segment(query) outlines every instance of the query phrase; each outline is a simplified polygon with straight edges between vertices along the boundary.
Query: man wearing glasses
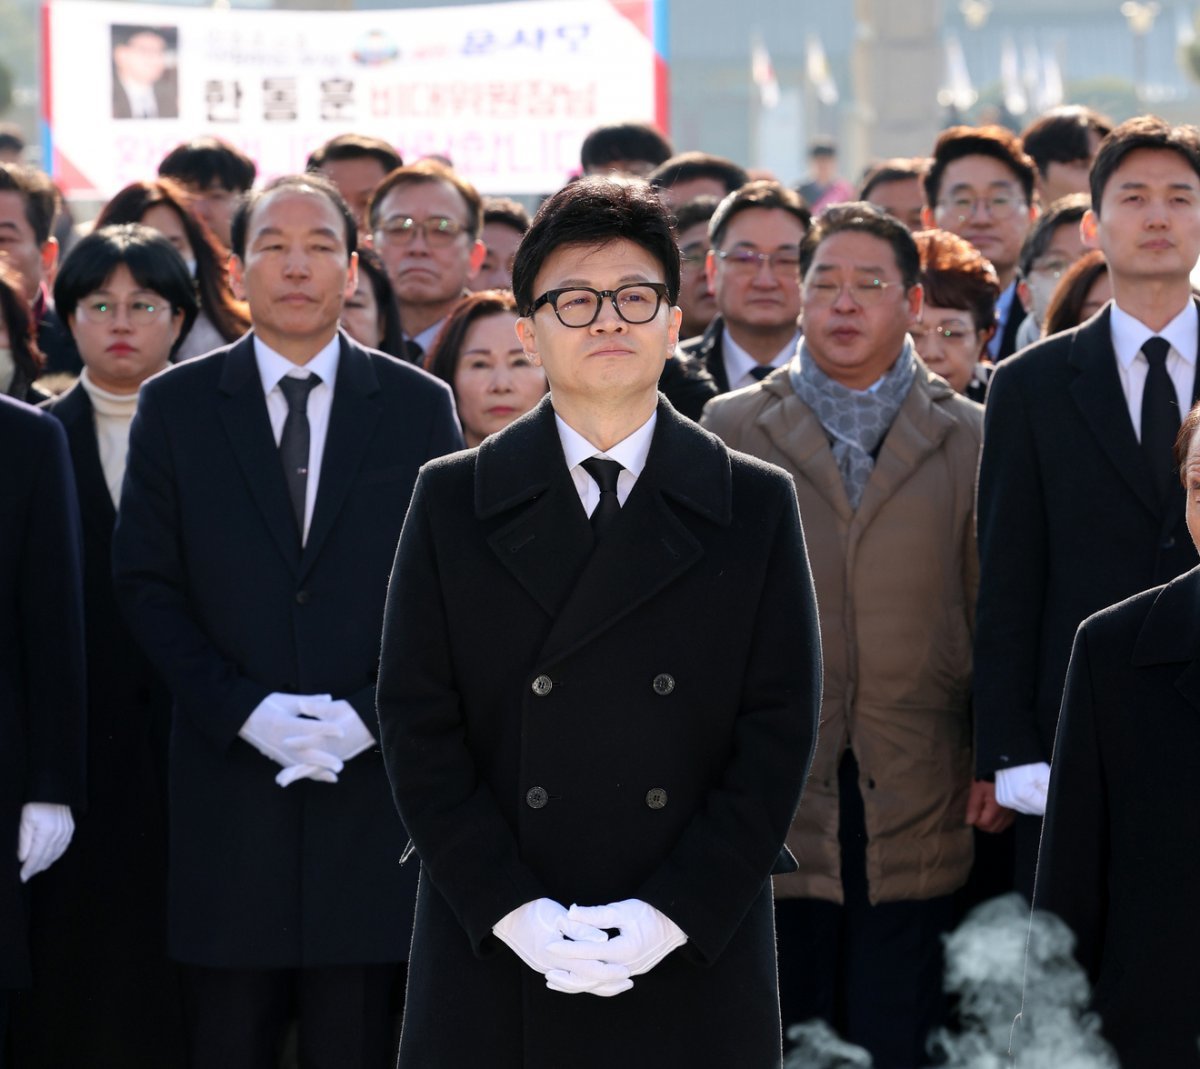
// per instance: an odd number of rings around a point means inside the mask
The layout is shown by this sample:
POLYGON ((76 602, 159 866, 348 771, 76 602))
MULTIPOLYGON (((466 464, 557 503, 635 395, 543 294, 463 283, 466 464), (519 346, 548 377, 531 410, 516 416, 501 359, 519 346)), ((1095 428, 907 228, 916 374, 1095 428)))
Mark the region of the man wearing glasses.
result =
POLYGON ((1021 247, 1038 212, 1033 202, 1036 168, 1011 132, 999 126, 972 127, 958 126, 945 131, 935 144, 932 161, 924 179, 927 204, 923 214, 925 224, 950 231, 968 240, 993 264, 1002 290, 997 306, 997 329, 987 349, 994 363, 1015 352, 1017 332, 1025 313, 1016 296, 1016 273, 1021 247))
POLYGON ((482 199, 476 189, 452 170, 430 159, 394 169, 373 192, 367 209, 373 245, 383 260, 397 295, 407 358, 419 364, 427 353, 451 310, 468 291, 467 284, 481 268, 487 250, 479 237, 483 223, 482 199))
POLYGON ((816 610, 793 487, 785 473, 732 452, 679 414, 656 392, 658 378, 678 336, 679 257, 668 211, 645 183, 593 176, 564 187, 542 206, 516 256, 513 279, 521 344, 546 373, 552 391, 540 406, 472 451, 424 467, 400 542, 388 596, 378 688, 381 740, 398 807, 422 864, 400 1067, 450 1066, 608 1068, 615 1065, 779 1066, 782 1057, 769 874, 795 867, 782 845, 811 759, 821 685, 816 610))
POLYGON ((775 878, 781 1006, 785 1024, 822 1017, 884 1067, 925 1065, 925 1039, 941 1011, 941 935, 953 924, 953 893, 966 882, 972 861, 972 825, 998 832, 1013 818, 996 806, 992 785, 972 780, 970 694, 972 621, 977 579, 972 499, 983 412, 923 365, 908 336, 923 311, 917 246, 905 225, 874 206, 860 202, 832 207, 816 219, 800 247, 806 334, 788 368, 752 388, 710 401, 702 421, 731 447, 787 469, 795 479, 817 590, 824 655, 821 730, 808 787, 787 840, 800 870, 775 878))
POLYGON ((798 275, 799 245, 812 217, 798 195, 775 182, 754 181, 725 197, 710 219, 706 273, 718 312, 702 336, 684 343, 683 351, 703 363, 723 392, 754 384, 791 359, 799 339, 800 292, 798 275))

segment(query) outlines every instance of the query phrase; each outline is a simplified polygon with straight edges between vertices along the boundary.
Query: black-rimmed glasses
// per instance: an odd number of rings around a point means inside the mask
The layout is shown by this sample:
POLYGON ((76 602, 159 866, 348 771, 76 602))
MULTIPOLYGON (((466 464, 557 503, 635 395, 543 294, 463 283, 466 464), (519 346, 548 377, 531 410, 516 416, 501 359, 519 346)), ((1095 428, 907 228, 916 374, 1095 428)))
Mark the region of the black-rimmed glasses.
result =
POLYGON ((619 317, 626 322, 634 325, 646 323, 654 319, 668 290, 664 283, 630 283, 608 291, 579 286, 550 290, 535 299, 528 314, 532 316, 543 304, 549 304, 562 324, 567 327, 582 328, 590 326, 598 318, 604 298, 609 298, 619 317))

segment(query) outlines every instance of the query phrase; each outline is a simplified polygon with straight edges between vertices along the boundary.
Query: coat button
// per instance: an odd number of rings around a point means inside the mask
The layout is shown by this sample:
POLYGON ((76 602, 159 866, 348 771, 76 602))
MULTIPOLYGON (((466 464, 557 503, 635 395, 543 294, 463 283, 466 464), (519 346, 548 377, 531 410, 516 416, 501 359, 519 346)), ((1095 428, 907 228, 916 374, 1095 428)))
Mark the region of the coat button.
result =
POLYGON ((652 686, 655 693, 661 696, 666 696, 671 694, 675 688, 675 680, 670 674, 664 673, 660 673, 654 678, 652 686))
POLYGON ((1176 541, 1173 536, 1168 536, 1161 541, 1160 548, 1164 550, 1168 550, 1174 548, 1176 541))
POLYGON ((661 788, 653 788, 646 794, 646 803, 648 807, 654 810, 658 810, 664 808, 667 803, 667 792, 661 788))
POLYGON ((553 688, 553 682, 548 675, 542 674, 535 678, 532 684, 532 690, 535 695, 539 697, 544 697, 549 695, 553 688))
POLYGON ((310 601, 311 596, 309 592, 305 590, 301 590, 296 593, 295 598, 296 603, 300 605, 307 605, 310 601))
POLYGON ((526 793, 525 799, 529 808, 538 809, 545 807, 548 802, 549 798, 548 792, 542 787, 536 786, 530 788, 526 793))

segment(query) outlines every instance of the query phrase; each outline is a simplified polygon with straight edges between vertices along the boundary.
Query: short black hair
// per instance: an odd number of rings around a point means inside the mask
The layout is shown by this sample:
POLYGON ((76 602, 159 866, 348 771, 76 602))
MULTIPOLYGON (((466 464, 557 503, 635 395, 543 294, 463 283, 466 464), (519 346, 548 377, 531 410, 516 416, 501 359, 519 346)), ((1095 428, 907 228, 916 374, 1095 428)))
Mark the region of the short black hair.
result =
POLYGON ((357 226, 353 214, 338 189, 328 178, 316 173, 298 175, 287 175, 276 178, 260 189, 251 191, 243 196, 236 209, 231 224, 231 253, 244 260, 245 245, 250 218, 254 209, 265 196, 278 190, 289 189, 300 192, 316 192, 326 197, 333 205, 343 219, 347 254, 353 254, 357 248, 357 226))
POLYGON ((33 232, 38 245, 44 245, 52 235, 54 223, 59 210, 61 199, 57 188, 46 174, 34 168, 15 163, 0 163, 0 192, 14 192, 20 196, 24 207, 25 216, 33 232))
POLYGON ((924 177, 926 203, 931 209, 936 206, 940 197, 942 176, 950 163, 969 156, 984 156, 998 161, 1011 171, 1021 188, 1027 203, 1032 204, 1036 174, 1034 162, 1025 152, 1015 134, 1003 127, 996 125, 973 127, 960 125, 945 130, 936 141, 930 166, 924 177))
POLYGON ((26 146, 25 138, 19 126, 11 123, 0 123, 0 150, 14 151, 18 153, 22 152, 26 146))
POLYGON ((808 152, 810 158, 826 157, 827 158, 836 157, 837 153, 836 143, 830 136, 822 135, 813 138, 810 142, 808 152))
POLYGON ((147 33, 157 36, 166 43, 170 43, 171 32, 168 28, 141 24, 137 25, 124 25, 114 24, 111 29, 112 35, 112 45, 117 46, 128 46, 133 38, 147 33))
POLYGON ((893 158, 880 161, 869 168, 863 178, 858 194, 858 200, 869 201, 871 192, 878 186, 900 181, 922 180, 930 162, 927 158, 921 157, 893 158))
POLYGON ((1018 262, 1018 268, 1022 277, 1027 277, 1036 261, 1043 255, 1053 239, 1054 233, 1063 225, 1074 225, 1076 229, 1091 203, 1088 194, 1078 193, 1062 197, 1055 201, 1038 217, 1023 243, 1018 262))
POLYGON ((1022 148, 1033 160, 1039 173, 1044 176, 1050 163, 1065 163, 1088 159, 1092 156, 1088 134, 1095 133, 1100 140, 1110 133, 1114 124, 1109 118, 1090 108, 1074 104, 1050 109, 1043 113, 1021 133, 1022 148))
POLYGON ((1156 115, 1142 115, 1120 124, 1101 142, 1089 176, 1092 209, 1099 217, 1102 197, 1109 179, 1129 154, 1140 149, 1168 150, 1177 153, 1200 178, 1200 129, 1190 124, 1172 125, 1156 115))
POLYGON ((507 226, 522 235, 528 231, 531 221, 528 211, 518 202, 509 198, 488 196, 483 198, 483 224, 495 223, 507 226))
POLYGON ((108 225, 93 231, 79 240, 64 259, 54 282, 54 297, 56 310, 64 322, 73 316, 80 301, 105 285, 119 266, 126 266, 139 287, 155 292, 164 298, 174 311, 183 313, 183 327, 171 351, 173 356, 189 332, 199 311, 199 303, 190 273, 180 254, 159 231, 139 223, 108 225))
POLYGON ((594 168, 625 160, 639 160, 657 166, 667 160, 674 152, 670 143, 656 128, 648 124, 628 122, 603 125, 590 130, 580 147, 581 164, 585 173, 594 168))
POLYGON ((720 198, 712 195, 701 195, 685 202, 674 209, 674 221, 677 234, 699 223, 709 221, 721 202, 720 198))
POLYGON ((806 277, 820 245, 835 234, 843 232, 864 233, 878 238, 891 246, 904 286, 909 289, 920 281, 920 259, 918 249, 911 232, 903 223, 871 204, 862 201, 833 205, 816 218, 800 243, 800 276, 802 280, 806 277))
POLYGON ((723 184, 726 193, 731 193, 749 181, 749 175, 741 166, 726 158, 702 152, 694 151, 674 155, 658 166, 647 176, 650 184, 656 188, 669 188, 679 183, 701 178, 710 178, 723 184))
POLYGON ((382 165, 385 174, 401 166, 403 161, 399 153, 385 140, 368 135, 349 133, 332 137, 310 153, 306 162, 306 171, 317 172, 325 163, 356 159, 373 159, 382 165))
POLYGON ((256 165, 248 156, 224 140, 211 136, 204 136, 179 144, 165 156, 158 166, 158 175, 170 178, 205 189, 215 183, 227 190, 243 193, 251 188, 257 175, 256 165))
POLYGON ((812 222, 812 213, 798 193, 777 182, 768 180, 757 180, 748 183, 726 196, 719 204, 710 220, 709 231, 710 243, 714 249, 719 247, 731 219, 742 211, 754 209, 780 209, 794 215, 801 223, 806 233, 812 222))
POLYGON ((678 300, 681 265, 670 214, 656 193, 643 181, 607 176, 591 176, 569 184, 543 202, 516 253, 513 268, 513 292, 522 315, 530 315, 535 297, 533 288, 536 277, 546 259, 558 248, 569 246, 601 247, 615 241, 626 240, 642 248, 658 261, 662 268, 669 301, 673 306, 678 300))

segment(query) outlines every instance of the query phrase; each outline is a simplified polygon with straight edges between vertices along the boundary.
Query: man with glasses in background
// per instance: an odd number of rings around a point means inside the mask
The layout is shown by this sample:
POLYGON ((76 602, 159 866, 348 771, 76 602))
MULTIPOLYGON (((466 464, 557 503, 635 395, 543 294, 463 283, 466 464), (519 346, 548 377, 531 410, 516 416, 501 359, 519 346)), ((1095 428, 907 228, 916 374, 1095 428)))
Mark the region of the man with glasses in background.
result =
POLYGON ((424 160, 393 170, 373 192, 367 209, 372 243, 386 267, 397 295, 407 358, 419 364, 432 345, 447 315, 468 291, 468 283, 480 270, 487 250, 480 239, 483 223, 482 197, 473 186, 449 168, 433 160, 424 160))
POLYGON ((785 1025, 821 1017, 844 1037, 868 1050, 879 1069, 925 1065, 925 1038, 941 1018, 941 935, 953 925, 953 893, 965 883, 972 863, 972 826, 1001 831, 1013 817, 996 806, 992 783, 973 782, 970 709, 971 629, 977 581, 973 495, 983 411, 922 364, 908 335, 922 316, 918 249, 904 224, 868 203, 835 205, 816 219, 800 247, 806 334, 786 370, 747 390, 712 400, 701 421, 730 447, 788 469, 795 481, 817 590, 824 658, 824 683, 820 735, 806 794, 787 839, 800 870, 775 877, 781 1006, 785 1025))
POLYGON ((965 238, 990 260, 1000 281, 1001 295, 997 305, 997 329, 987 349, 994 363, 1016 351, 1016 333, 1025 314, 1016 295, 1016 273, 1021 247, 1038 213, 1033 201, 1036 168, 1012 132, 998 126, 971 127, 959 126, 948 129, 938 138, 924 183, 927 204, 922 217, 926 226, 936 226, 965 238))
POLYGON ((1091 204, 1088 193, 1068 194, 1050 205, 1038 219, 1025 241, 1020 254, 1017 294, 1026 312, 1026 317, 1018 330, 1016 345, 1018 350, 1040 339, 1045 315, 1062 276, 1087 250, 1080 231, 1080 222, 1091 204))
POLYGON ((709 223, 706 273, 718 313, 701 337, 686 342, 681 349, 704 364, 722 393, 756 383, 792 358, 799 338, 800 291, 798 275, 799 245, 812 217, 799 195, 774 181, 753 181, 721 200, 709 223))
POLYGON ((400 1067, 455 1067, 780 1066, 781 1046, 769 875, 795 865, 781 847, 812 757, 820 683, 816 610, 793 488, 785 473, 727 450, 658 397, 658 379, 678 333, 679 257, 668 211, 644 182, 593 176, 568 185, 544 203, 517 253, 513 279, 523 349, 546 373, 551 392, 537 408, 473 450, 424 467, 402 535, 388 595, 378 688, 381 740, 398 807, 422 863, 400 1067))

